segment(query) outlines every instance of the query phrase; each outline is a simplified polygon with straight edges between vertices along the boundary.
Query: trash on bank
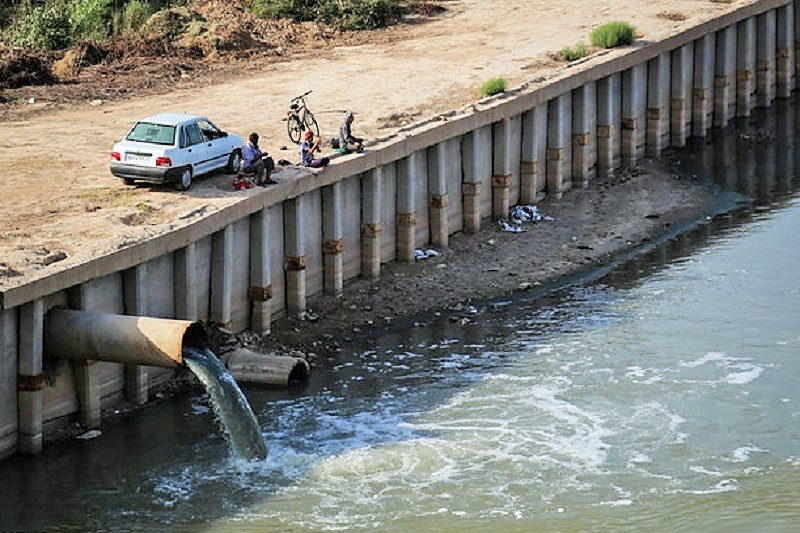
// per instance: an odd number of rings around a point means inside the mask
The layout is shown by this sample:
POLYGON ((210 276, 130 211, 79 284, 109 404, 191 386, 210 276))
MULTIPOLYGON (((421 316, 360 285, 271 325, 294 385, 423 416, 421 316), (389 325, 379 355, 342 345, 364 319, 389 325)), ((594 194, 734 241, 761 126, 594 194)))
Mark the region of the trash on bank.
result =
POLYGON ((102 432, 99 430, 94 429, 77 436, 74 438, 81 440, 90 440, 101 436, 102 432))
POLYGON ((520 233, 525 231, 520 226, 516 225, 512 225, 505 221, 500 221, 500 226, 502 231, 506 232, 515 233, 520 233))
POLYGON ((539 211, 537 206, 533 205, 522 205, 513 207, 509 213, 509 219, 516 224, 520 224, 528 222, 536 223, 537 222, 546 221, 550 222, 555 221, 553 217, 544 215, 539 211))
POLYGON ((417 249, 414 251, 415 259, 418 261, 425 260, 431 257, 436 257, 442 255, 438 251, 431 249, 424 250, 422 249, 417 249))

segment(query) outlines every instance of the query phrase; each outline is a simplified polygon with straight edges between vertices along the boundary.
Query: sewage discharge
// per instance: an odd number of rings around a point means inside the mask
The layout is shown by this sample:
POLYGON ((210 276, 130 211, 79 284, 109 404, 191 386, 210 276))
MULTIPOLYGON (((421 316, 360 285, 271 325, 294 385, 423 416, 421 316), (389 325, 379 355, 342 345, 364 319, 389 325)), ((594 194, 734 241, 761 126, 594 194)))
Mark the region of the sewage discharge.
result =
POLYGON ((267 458, 267 447, 256 418, 248 402, 236 382, 217 357, 209 348, 202 349, 184 345, 182 354, 184 363, 202 382, 210 396, 213 409, 228 437, 230 443, 239 457, 250 460, 267 458))

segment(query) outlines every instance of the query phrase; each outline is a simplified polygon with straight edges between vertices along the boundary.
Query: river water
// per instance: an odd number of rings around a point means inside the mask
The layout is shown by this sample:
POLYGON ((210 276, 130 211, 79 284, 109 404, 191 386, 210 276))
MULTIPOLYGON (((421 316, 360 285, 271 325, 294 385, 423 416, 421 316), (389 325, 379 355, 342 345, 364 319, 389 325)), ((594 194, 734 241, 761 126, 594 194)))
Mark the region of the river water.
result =
POLYGON ((800 183, 796 171, 795 103, 783 102, 739 128, 665 160, 679 172, 713 177, 732 213, 705 218, 690 230, 666 238, 633 259, 575 282, 544 298, 530 293, 453 312, 472 321, 465 327, 445 316, 431 316, 425 326, 396 331, 347 347, 337 359, 321 362, 307 388, 290 391, 246 390, 270 449, 267 460, 248 462, 231 458, 201 392, 186 393, 120 423, 106 425, 102 438, 47 446, 42 457, 12 459, 0 465, 0 529, 70 530, 307 531, 795 531, 800 529, 800 251, 800 183))

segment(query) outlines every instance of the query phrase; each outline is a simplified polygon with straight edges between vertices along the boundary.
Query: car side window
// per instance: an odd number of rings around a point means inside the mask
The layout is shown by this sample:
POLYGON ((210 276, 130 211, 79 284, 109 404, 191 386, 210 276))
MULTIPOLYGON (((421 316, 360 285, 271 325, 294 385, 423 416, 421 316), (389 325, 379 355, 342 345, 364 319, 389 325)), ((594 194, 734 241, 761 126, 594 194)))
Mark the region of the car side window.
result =
POLYGON ((199 120, 198 123, 200 129, 206 140, 213 140, 221 137, 221 131, 213 124, 206 120, 199 120))
POLYGON ((193 123, 186 126, 185 128, 189 138, 190 143, 189 141, 188 145, 193 145, 203 143, 204 141, 203 135, 197 123, 193 123))
POLYGON ((190 140, 187 130, 185 126, 180 129, 180 145, 179 143, 180 148, 185 148, 189 146, 191 141, 190 140))

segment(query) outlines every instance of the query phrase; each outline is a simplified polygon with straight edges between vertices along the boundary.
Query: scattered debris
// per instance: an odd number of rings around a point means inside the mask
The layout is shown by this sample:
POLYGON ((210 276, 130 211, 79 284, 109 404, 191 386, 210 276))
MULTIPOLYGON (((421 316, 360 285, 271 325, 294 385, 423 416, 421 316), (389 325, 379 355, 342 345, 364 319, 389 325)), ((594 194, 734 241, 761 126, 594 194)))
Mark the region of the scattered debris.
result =
POLYGON ((47 266, 65 259, 68 257, 66 253, 62 251, 58 251, 45 257, 41 262, 42 265, 47 266))
POLYGON ((525 231, 519 226, 510 224, 506 221, 500 221, 501 231, 505 232, 516 233, 520 233, 525 231))
POLYGON ((76 439, 83 440, 90 440, 102 436, 102 431, 95 429, 93 429, 75 437, 76 439))
POLYGON ((431 257, 437 257, 441 255, 441 253, 435 250, 431 249, 425 249, 427 250, 419 249, 414 250, 415 259, 418 261, 425 260, 431 257))

